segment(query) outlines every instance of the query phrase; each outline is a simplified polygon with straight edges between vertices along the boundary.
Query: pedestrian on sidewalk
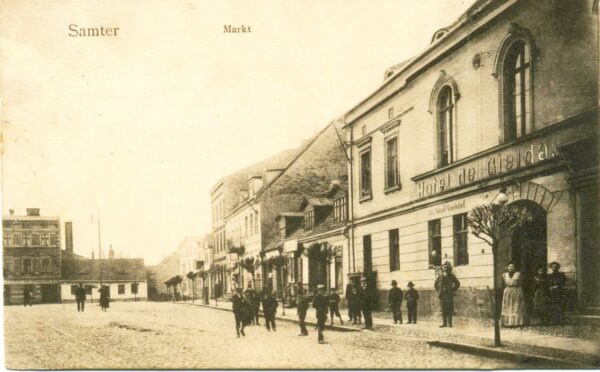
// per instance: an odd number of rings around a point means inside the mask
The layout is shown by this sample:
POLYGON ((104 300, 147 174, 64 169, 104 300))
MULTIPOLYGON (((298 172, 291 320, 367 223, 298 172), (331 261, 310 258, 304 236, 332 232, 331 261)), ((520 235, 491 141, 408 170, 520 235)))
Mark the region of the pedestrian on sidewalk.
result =
POLYGON ((390 290, 388 294, 388 303, 391 309, 393 318, 394 324, 403 323, 401 309, 403 299, 403 295, 402 290, 398 288, 396 280, 392 280, 391 284, 392 288, 390 290))
POLYGON ((24 299, 23 304, 24 302, 24 307, 28 306, 32 307, 32 297, 33 297, 31 289, 27 286, 25 287, 24 288, 23 297, 24 299))
POLYGON ((100 304, 102 311, 106 312, 109 307, 110 299, 110 287, 108 286, 103 285, 98 291, 100 294, 100 304))
POLYGON ((546 269, 544 266, 538 267, 538 269, 533 282, 534 291, 533 298, 533 304, 532 315, 538 319, 540 325, 547 325, 549 320, 548 311, 549 296, 548 291, 548 282, 547 278, 546 269))
POLYGON ((240 334, 245 337, 244 329, 245 327, 248 315, 248 312, 250 308, 245 297, 243 296, 241 287, 237 287, 233 296, 232 297, 232 309, 234 314, 235 322, 237 336, 239 339, 240 334))
POLYGON ((84 311, 86 296, 86 292, 84 287, 82 283, 79 283, 75 290, 75 294, 77 305, 77 311, 79 312, 83 312, 84 311))
POLYGON ((271 330, 276 331, 276 327, 275 318, 276 312, 278 305, 278 303, 275 297, 275 292, 266 291, 262 302, 264 317, 265 317, 266 327, 269 332, 271 330))
POLYGON ((318 292, 313 301, 313 306, 316 310, 317 325, 318 335, 318 343, 322 344, 326 343, 324 337, 323 333, 327 319, 328 305, 328 299, 325 294, 325 286, 320 283, 317 287, 318 292))
POLYGON ((348 304, 351 309, 353 324, 362 324, 362 317, 361 313, 362 309, 361 308, 359 295, 360 289, 360 285, 357 279, 353 279, 352 288, 351 286, 352 299, 351 303, 348 304))
POLYGON ((548 275, 549 303, 549 308, 551 324, 556 325, 562 324, 564 317, 564 287, 566 283, 566 277, 564 273, 560 272, 560 264, 555 261, 549 264, 552 272, 548 275))
POLYGON ((311 297, 305 294, 301 284, 298 287, 298 298, 297 313, 299 321, 300 332, 299 336, 308 336, 308 331, 305 322, 307 311, 310 305, 311 297))
POLYGON ((254 289, 250 283, 245 292, 245 295, 249 305, 252 317, 252 324, 260 325, 259 318, 260 300, 259 295, 254 289))
POLYGON ((339 303, 341 299, 339 295, 335 289, 331 289, 331 292, 328 298, 329 312, 330 312, 331 322, 330 324, 333 325, 334 323, 334 315, 338 317, 342 325, 343 325, 343 321, 341 315, 339 311, 339 303))
POLYGON ((452 267, 449 261, 446 261, 442 266, 442 272, 436 279, 435 284, 435 288, 438 293, 438 296, 440 301, 443 323, 440 327, 453 327, 452 320, 454 309, 454 303, 453 301, 455 294, 460 286, 460 282, 452 272, 452 267))
POLYGON ((358 302, 362 311, 364 320, 365 320, 365 326, 363 329, 373 330, 372 311, 376 303, 376 299, 374 297, 374 292, 370 286, 368 286, 366 278, 361 278, 361 287, 359 288, 358 297, 359 301, 358 302))
POLYGON ((408 318, 408 324, 417 324, 417 301, 419 298, 419 292, 413 287, 415 286, 413 282, 409 280, 407 287, 409 288, 406 293, 405 296, 407 306, 408 318))
POLYGON ((523 292, 521 285, 521 272, 516 271, 516 267, 511 261, 507 266, 507 271, 502 276, 505 288, 504 289, 502 302, 501 321, 503 326, 508 327, 519 327, 525 325, 525 304, 523 292))

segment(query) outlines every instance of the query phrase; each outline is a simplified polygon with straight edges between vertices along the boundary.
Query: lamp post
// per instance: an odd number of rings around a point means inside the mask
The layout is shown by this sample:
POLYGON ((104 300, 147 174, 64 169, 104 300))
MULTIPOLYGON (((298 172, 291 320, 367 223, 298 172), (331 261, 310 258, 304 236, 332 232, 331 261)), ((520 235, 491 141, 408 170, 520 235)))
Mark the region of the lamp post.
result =
MULTIPOLYGON (((494 301, 494 344, 496 347, 501 346, 500 327, 501 306, 502 294, 500 286, 498 284, 498 272, 497 261, 499 242, 495 239, 493 239, 492 249, 493 261, 493 279, 494 301)), ((499 194, 491 201, 492 207, 504 207, 508 201, 508 197, 506 193, 506 188, 501 188, 499 194)))

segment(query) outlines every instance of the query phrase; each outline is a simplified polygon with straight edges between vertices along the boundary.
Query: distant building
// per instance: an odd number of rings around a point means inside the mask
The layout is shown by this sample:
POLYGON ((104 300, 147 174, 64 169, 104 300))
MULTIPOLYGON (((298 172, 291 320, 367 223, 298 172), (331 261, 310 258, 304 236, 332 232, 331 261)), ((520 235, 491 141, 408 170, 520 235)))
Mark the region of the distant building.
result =
POLYGON ((191 298, 200 298, 202 294, 202 286, 201 279, 198 275, 204 264, 204 243, 202 238, 198 237, 186 237, 180 245, 178 249, 179 255, 179 274, 183 279, 181 285, 182 295, 191 298))
POLYGON ((40 216, 40 209, 30 208, 25 216, 14 215, 12 209, 9 216, 3 216, 3 262, 4 284, 4 304, 23 304, 24 289, 30 290, 33 294, 32 299, 33 303, 55 303, 60 301, 60 293, 59 289, 61 274, 60 222, 58 217, 50 217, 40 216))

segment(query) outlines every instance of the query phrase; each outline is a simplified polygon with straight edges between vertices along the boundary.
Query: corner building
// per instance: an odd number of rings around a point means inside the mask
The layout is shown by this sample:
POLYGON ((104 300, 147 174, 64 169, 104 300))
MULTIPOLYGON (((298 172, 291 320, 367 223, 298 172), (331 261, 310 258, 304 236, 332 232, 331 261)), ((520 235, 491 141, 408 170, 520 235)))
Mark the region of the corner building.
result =
MULTIPOLYGON (((439 305, 432 285, 441 262, 450 261, 461 284, 456 300, 456 313, 461 316, 492 317, 493 260, 491 247, 470 233, 466 220, 467 213, 475 206, 492 202, 505 187, 509 202, 525 205, 533 214, 533 221, 517 231, 502 243, 496 264, 503 272, 509 261, 513 261, 527 280, 537 268, 557 260, 568 277, 569 310, 591 311, 600 306, 600 255, 598 209, 598 17, 593 1, 479 0, 451 25, 436 32, 429 46, 418 56, 386 70, 384 84, 345 114, 345 126, 351 146, 351 263, 353 271, 374 278, 382 300, 386 298, 390 281, 395 278, 404 290, 408 281, 413 281, 420 292, 419 311, 425 315, 438 312, 439 305)), ((527 297, 531 290, 526 280, 524 288, 527 297)))

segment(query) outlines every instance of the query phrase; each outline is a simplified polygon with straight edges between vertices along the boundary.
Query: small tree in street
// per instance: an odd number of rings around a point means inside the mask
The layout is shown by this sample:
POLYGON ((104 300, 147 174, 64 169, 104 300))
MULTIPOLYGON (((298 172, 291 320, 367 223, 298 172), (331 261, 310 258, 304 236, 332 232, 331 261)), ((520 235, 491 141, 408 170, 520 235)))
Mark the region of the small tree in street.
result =
POLYGON ((255 275, 256 265, 255 258, 253 257, 248 257, 241 260, 240 259, 240 264, 242 268, 243 269, 250 273, 252 278, 252 283, 254 286, 255 275))
POLYGON ((504 198, 497 198, 499 202, 488 205, 482 205, 474 207, 468 215, 467 221, 473 235, 487 243, 492 248, 493 262, 493 280, 494 302, 494 342, 495 346, 501 346, 500 331, 500 322, 502 293, 502 289, 497 283, 497 258, 500 242, 506 238, 511 236, 515 229, 532 220, 531 214, 526 208, 518 205, 506 205, 507 199, 503 188, 500 195, 504 198))
POLYGON ((191 271, 186 274, 186 277, 191 280, 192 286, 192 302, 194 302, 195 290, 195 282, 196 274, 192 271, 191 271))
POLYGON ((283 277, 283 271, 282 269, 286 266, 287 262, 287 261, 286 257, 280 254, 279 255, 271 257, 269 260, 270 265, 274 267, 279 274, 280 278, 280 285, 282 289, 282 314, 285 315, 285 290, 283 287, 284 278, 283 277))

